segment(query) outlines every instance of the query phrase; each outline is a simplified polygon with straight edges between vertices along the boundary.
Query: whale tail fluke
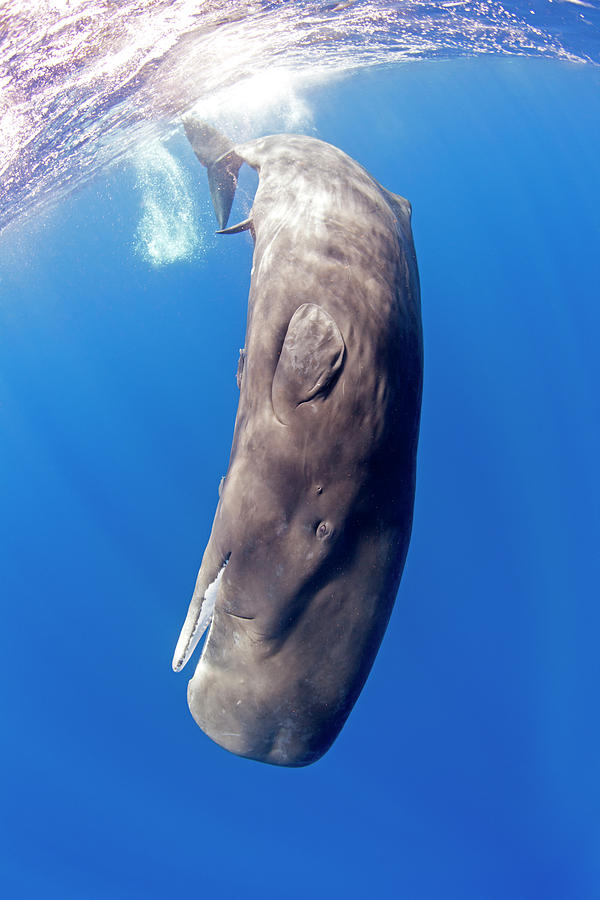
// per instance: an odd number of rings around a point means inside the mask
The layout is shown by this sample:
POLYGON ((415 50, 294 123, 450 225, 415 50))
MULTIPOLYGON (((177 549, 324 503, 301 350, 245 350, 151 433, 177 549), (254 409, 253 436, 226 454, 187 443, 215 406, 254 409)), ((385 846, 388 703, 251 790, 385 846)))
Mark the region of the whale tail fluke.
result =
POLYGON ((237 185, 237 177, 242 161, 233 150, 233 145, 228 138, 206 123, 192 117, 188 117, 183 120, 186 135, 198 160, 207 168, 210 193, 220 230, 224 230, 227 224, 237 185))

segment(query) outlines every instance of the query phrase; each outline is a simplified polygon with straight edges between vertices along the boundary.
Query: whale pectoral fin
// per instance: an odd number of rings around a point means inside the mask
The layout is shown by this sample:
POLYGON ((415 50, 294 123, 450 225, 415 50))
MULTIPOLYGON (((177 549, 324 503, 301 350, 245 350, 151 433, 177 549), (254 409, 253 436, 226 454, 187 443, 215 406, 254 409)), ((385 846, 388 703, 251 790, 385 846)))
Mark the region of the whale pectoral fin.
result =
POLYGON ((289 424, 292 413, 301 404, 323 395, 330 390, 343 364, 345 349, 344 341, 337 325, 333 319, 323 308, 308 302, 299 307, 290 320, 274 376, 272 388, 272 401, 275 414, 283 424, 289 424))

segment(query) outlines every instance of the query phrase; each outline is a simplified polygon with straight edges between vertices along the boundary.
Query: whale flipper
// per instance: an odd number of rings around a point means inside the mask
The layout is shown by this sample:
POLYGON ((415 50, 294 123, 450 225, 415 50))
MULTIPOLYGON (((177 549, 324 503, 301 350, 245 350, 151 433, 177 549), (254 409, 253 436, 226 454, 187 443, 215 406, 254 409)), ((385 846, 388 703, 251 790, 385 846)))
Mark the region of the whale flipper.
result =
POLYGON ((297 309, 290 320, 274 376, 272 390, 273 409, 280 422, 288 425, 290 417, 298 406, 326 392, 332 385, 342 366, 345 348, 343 338, 335 321, 324 309, 312 303, 305 303, 297 309))

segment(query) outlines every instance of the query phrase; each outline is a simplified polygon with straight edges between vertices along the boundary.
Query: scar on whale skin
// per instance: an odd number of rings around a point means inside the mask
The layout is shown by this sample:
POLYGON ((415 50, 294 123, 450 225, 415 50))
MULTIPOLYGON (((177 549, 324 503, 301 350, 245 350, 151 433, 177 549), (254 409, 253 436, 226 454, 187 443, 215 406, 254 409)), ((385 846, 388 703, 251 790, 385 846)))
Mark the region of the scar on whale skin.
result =
POLYGON ((174 654, 173 669, 185 666, 206 627, 208 632, 197 668, 188 686, 188 704, 197 723, 217 743, 236 754, 276 765, 303 766, 318 760, 334 742, 366 681, 389 619, 405 561, 411 531, 422 384, 422 342, 419 281, 407 200, 383 188, 365 169, 336 147, 302 135, 275 135, 236 145, 206 124, 190 117, 183 123, 194 152, 206 169, 220 234, 250 231, 254 244, 245 346, 238 363, 239 402, 229 463, 189 610, 174 654), (251 214, 237 225, 227 227, 240 167, 246 162, 260 174, 251 214))

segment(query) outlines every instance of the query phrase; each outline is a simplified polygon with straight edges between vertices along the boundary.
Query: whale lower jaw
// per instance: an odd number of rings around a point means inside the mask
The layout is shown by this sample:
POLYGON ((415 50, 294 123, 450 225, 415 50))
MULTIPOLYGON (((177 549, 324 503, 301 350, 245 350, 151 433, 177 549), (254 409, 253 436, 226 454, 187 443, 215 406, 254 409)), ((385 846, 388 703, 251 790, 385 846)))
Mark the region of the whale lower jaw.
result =
POLYGON ((181 630, 175 651, 172 664, 173 671, 178 672, 182 670, 190 659, 200 640, 206 631, 211 626, 222 577, 229 560, 230 554, 226 554, 217 569, 217 573, 202 593, 198 594, 198 588, 195 590, 185 622, 181 630))

